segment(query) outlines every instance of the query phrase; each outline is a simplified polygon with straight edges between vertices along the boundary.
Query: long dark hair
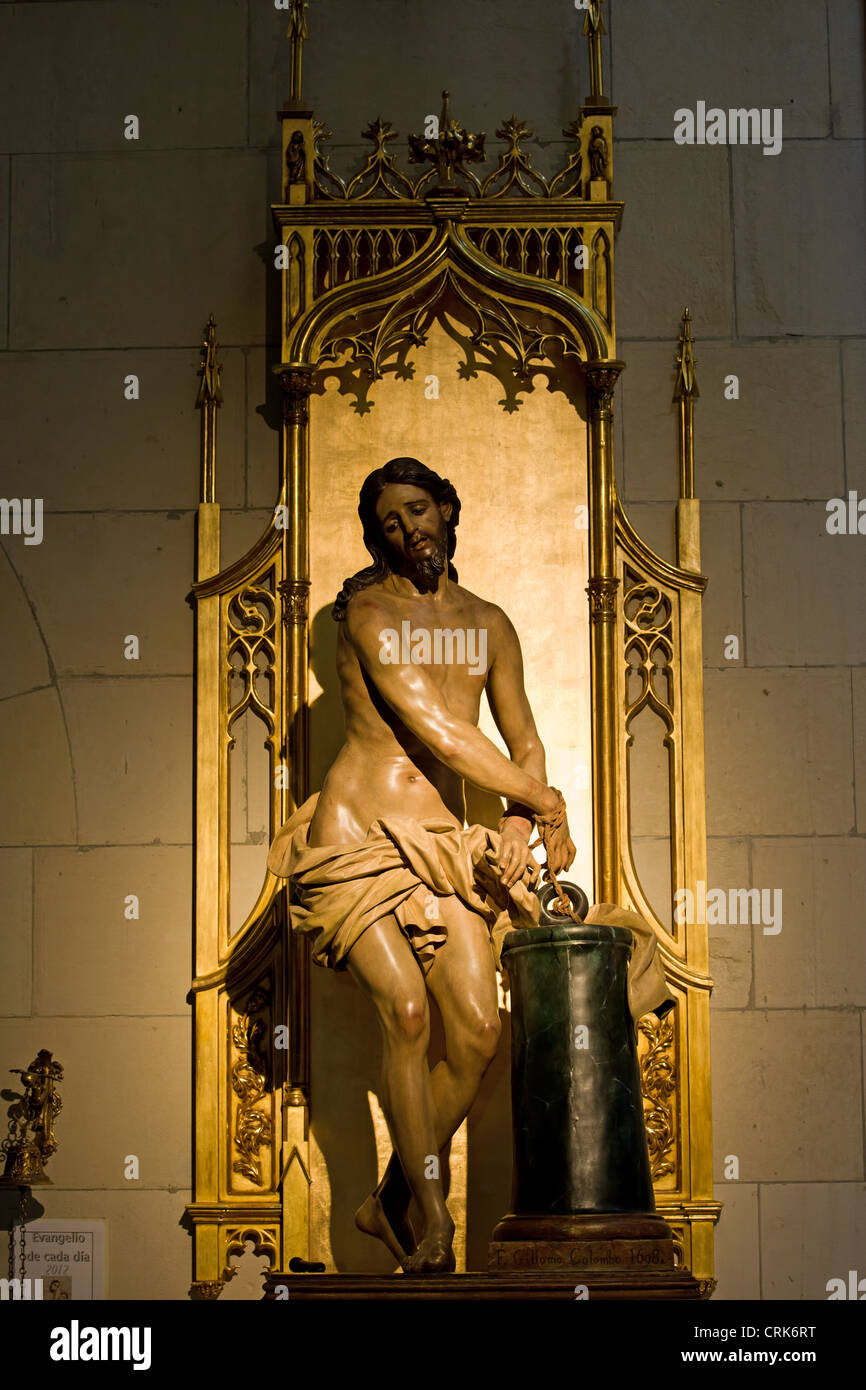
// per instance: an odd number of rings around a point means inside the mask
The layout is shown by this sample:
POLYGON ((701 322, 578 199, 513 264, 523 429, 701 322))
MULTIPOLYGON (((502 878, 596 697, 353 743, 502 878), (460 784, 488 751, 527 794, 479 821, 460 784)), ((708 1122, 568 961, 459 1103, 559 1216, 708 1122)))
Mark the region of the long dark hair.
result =
POLYGON ((461 504, 453 485, 416 459, 409 457, 398 457, 368 475, 361 487, 358 513, 362 523, 364 544, 373 558, 373 563, 345 580, 332 608, 332 617, 338 622, 343 620, 349 602, 355 594, 375 583, 383 581, 392 571, 387 556, 387 549, 376 510, 376 503, 388 484, 409 484, 425 490, 437 504, 450 503, 452 510, 447 525, 448 577, 456 582, 458 578, 452 559, 456 546, 456 527, 459 521, 461 504))

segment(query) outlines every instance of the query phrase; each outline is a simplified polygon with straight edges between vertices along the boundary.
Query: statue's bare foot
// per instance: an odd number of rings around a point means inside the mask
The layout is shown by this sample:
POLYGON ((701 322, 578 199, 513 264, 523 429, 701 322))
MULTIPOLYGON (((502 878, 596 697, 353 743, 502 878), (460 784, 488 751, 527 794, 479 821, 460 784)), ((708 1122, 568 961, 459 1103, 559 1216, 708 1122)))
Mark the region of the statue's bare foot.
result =
POLYGON ((368 1197, 355 1214, 355 1224, 361 1230, 383 1241, 397 1263, 403 1265, 416 1245, 414 1234, 406 1218, 405 1208, 401 1209, 388 1202, 386 1193, 384 1202, 378 1189, 368 1197))
POLYGON ((429 1273, 444 1273, 453 1272, 457 1266, 453 1250, 454 1225, 451 1221, 448 1226, 441 1230, 432 1230, 423 1236, 416 1250, 403 1263, 403 1271, 408 1274, 429 1273))

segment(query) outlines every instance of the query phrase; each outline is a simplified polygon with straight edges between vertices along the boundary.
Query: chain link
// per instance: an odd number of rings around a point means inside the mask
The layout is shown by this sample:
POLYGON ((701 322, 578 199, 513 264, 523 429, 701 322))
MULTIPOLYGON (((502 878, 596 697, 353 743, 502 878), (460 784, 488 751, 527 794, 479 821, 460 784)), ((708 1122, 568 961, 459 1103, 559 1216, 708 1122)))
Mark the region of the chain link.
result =
POLYGON ((8 1268, 10 1280, 17 1278, 24 1279, 26 1271, 26 1245, 25 1220, 30 1189, 26 1187, 19 1187, 19 1200, 17 1209, 11 1221, 9 1232, 8 1268), (17 1277, 15 1272, 16 1258, 16 1231, 18 1247, 17 1251, 19 1270, 17 1277))

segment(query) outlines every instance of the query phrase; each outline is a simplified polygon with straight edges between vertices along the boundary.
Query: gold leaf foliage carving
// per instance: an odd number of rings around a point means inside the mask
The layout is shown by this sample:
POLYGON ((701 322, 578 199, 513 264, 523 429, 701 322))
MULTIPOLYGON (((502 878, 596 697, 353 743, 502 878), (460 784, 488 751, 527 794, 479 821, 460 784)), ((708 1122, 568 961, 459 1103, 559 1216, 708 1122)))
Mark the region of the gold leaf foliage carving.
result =
POLYGON ((442 92, 442 107, 436 135, 409 134, 409 163, 431 163, 433 167, 414 185, 413 194, 417 198, 422 190, 435 176, 438 181, 434 186, 436 192, 448 191, 453 192, 456 188, 455 175, 460 175, 479 195, 483 191, 479 180, 465 167, 466 163, 484 162, 485 154, 484 150, 485 132, 471 133, 450 115, 448 90, 442 92))
POLYGON ((314 119, 313 126, 314 168, 314 194, 317 198, 330 199, 345 199, 347 195, 346 185, 342 179, 329 168, 329 155, 321 146, 332 136, 332 132, 326 128, 325 123, 314 119))
POLYGON ((674 1139, 674 1118, 671 1100, 676 1088, 673 1023, 667 1018, 660 1020, 653 1014, 648 1014, 639 1021, 638 1028, 648 1045, 639 1060, 644 1110, 652 1177, 654 1181, 676 1171, 673 1159, 674 1139))
POLYGON ((268 1081, 267 1061, 261 1050, 260 1045, 268 1030, 267 1018, 261 1016, 270 1004, 269 990, 262 985, 248 997, 244 1011, 237 1015, 231 1027, 231 1042, 237 1054, 231 1065, 231 1085, 238 1102, 235 1112, 233 1144, 239 1155, 232 1164, 233 1171, 243 1175, 260 1187, 263 1182, 259 1149, 273 1140, 273 1128, 269 1109, 259 1107, 266 1093, 268 1081))
POLYGON ((218 1299, 224 1287, 224 1280, 220 1279, 193 1281, 190 1287, 190 1297, 196 1301, 212 1301, 218 1299))
MULTIPOLYGON (((581 144, 583 115, 578 116, 561 133, 574 142, 565 164, 549 181, 533 167, 531 156, 522 149, 522 142, 534 134, 515 114, 503 121, 495 133, 507 146, 498 156, 497 167, 480 180, 466 165, 485 161, 485 132, 470 133, 450 113, 447 93, 443 93, 443 105, 437 135, 410 134, 407 138, 409 164, 431 164, 414 182, 398 168, 387 146, 400 136, 390 122, 377 117, 360 133, 375 146, 367 156, 363 168, 347 183, 329 167, 329 155, 323 147, 333 134, 319 119, 313 122, 313 178, 315 199, 335 201, 381 198, 416 201, 433 191, 459 192, 475 199, 498 199, 507 195, 547 199, 558 198, 583 199, 581 144)), ((607 154, 603 136, 600 141, 595 127, 593 150, 594 177, 607 176, 607 154)))

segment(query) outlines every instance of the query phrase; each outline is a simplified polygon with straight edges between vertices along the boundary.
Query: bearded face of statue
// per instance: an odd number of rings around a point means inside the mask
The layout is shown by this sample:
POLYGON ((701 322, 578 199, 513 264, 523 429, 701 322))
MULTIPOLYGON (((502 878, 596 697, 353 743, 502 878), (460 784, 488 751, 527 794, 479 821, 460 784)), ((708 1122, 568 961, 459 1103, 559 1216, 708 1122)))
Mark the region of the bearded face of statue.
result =
POLYGON ((447 566, 447 522, 451 510, 449 504, 437 504, 425 490, 410 484, 388 484, 377 501, 376 510, 392 569, 416 582, 419 588, 435 587, 436 582, 447 566))

